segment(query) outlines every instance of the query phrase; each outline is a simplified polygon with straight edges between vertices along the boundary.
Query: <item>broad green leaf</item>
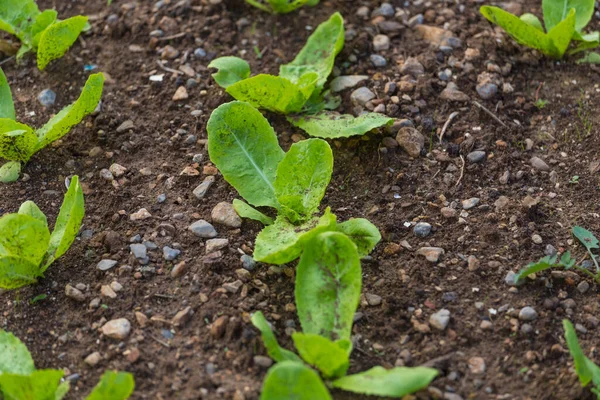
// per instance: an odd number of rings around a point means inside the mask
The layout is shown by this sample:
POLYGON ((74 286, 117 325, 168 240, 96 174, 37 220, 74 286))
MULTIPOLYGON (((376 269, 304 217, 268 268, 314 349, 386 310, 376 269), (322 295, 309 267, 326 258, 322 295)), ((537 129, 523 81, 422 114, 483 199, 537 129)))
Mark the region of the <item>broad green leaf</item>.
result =
POLYGON ((220 106, 212 113, 207 125, 208 139, 208 148, 210 159, 217 167, 224 177, 239 193, 249 203, 255 206, 268 206, 277 208, 278 204, 273 187, 277 166, 284 156, 284 152, 279 146, 275 132, 260 112, 247 103, 239 102, 231 102, 220 106))
POLYGON ((565 339, 570 352, 574 360, 575 369, 580 381, 581 385, 584 386, 588 385, 592 379, 592 373, 586 364, 586 358, 579 344, 575 330, 572 324, 569 320, 565 319, 563 321, 563 326, 565 333, 565 339))
POLYGON ((257 311, 252 315, 251 320, 252 324, 260 331, 263 342, 269 356, 276 362, 291 361, 296 361, 301 362, 301 359, 294 353, 280 346, 269 324, 262 313, 263 312, 257 311))
POLYGON ((330 139, 362 135, 376 128, 393 124, 393 119, 382 114, 374 113, 370 113, 356 117, 346 114, 341 115, 334 112, 322 112, 318 114, 309 116, 299 116, 287 117, 288 121, 292 124, 306 131, 309 135, 321 138, 330 139))
POLYGON ((246 218, 258 221, 265 225, 269 225, 273 224, 274 220, 246 203, 238 199, 233 199, 233 207, 237 214, 242 218, 246 218))
POLYGON ((28 375, 4 374, 0 375, 0 388, 6 400, 55 400, 55 395, 60 383, 60 379, 64 376, 64 371, 58 370, 44 369, 46 370, 37 370, 28 375))
POLYGON ((45 255, 50 239, 50 233, 46 225, 39 220, 29 215, 13 214, 8 214, 0 218, 0 256, 12 256, 26 259, 36 266, 40 264, 45 255))
POLYGON ((553 44, 556 49, 557 53, 557 58, 562 58, 568 47, 572 39, 575 32, 575 10, 571 9, 566 18, 550 30, 547 35, 553 44))
POLYGON ((0 255, 0 288, 10 290, 33 284, 37 282, 37 278, 41 276, 41 271, 39 265, 33 264, 30 260, 16 256, 8 256, 0 255))
MULTIPOLYGON (((58 259, 68 250, 75 239, 80 228, 85 212, 83 191, 79 181, 78 176, 73 176, 68 190, 64 197, 50 240, 47 252, 51 259, 58 259)), ((48 264, 43 267, 43 271, 50 265, 48 264)))
POLYGON ((10 183, 14 182, 18 180, 21 169, 21 163, 18 161, 10 161, 0 166, 0 183, 10 183))
POLYGON ((388 370, 382 367, 378 366, 366 371, 358 374, 346 376, 332 382, 332 387, 357 393, 387 397, 391 397, 400 398, 404 396, 426 388, 434 378, 438 375, 438 370, 424 367, 399 367, 388 370))
POLYGON ((311 74, 306 78, 303 79, 304 84, 300 86, 283 77, 262 74, 240 81, 227 87, 226 91, 237 100, 247 102, 256 108, 260 108, 279 113, 286 114, 296 112, 300 112, 315 88, 316 82, 316 74, 311 74), (304 82, 313 78, 313 86, 304 82))
POLYGON ((106 371, 102 376, 100 380, 91 393, 87 396, 86 400, 125 400, 129 398, 133 392, 135 387, 135 382, 132 374, 124 372, 120 372, 106 371))
POLYGON ((284 361, 275 365, 269 369, 265 378, 260 399, 263 400, 332 400, 332 398, 318 374, 313 370, 300 362, 288 361, 284 361))
POLYGON ((345 375, 349 367, 349 355, 346 349, 340 346, 336 343, 322 336, 315 334, 296 332, 292 337, 296 348, 304 361, 320 370, 325 378, 329 379, 341 377, 345 375))
POLYGON ((19 35, 40 12, 34 0, 0 0, 0 29, 9 33, 19 35))
POLYGON ((226 88, 240 81, 247 79, 250 75, 250 65, 243 59, 236 57, 221 57, 212 61, 208 66, 208 68, 215 68, 219 71, 211 75, 220 87, 226 88))
POLYGON ((337 230, 343 233, 351 239, 357 247, 359 256, 364 257, 370 253, 381 239, 381 235, 376 226, 366 219, 360 218, 351 219, 337 225, 337 230))
POLYGON ((488 6, 483 6, 479 9, 483 16, 491 22, 502 27, 512 37, 519 43, 538 50, 551 57, 560 58, 563 54, 559 54, 556 47, 549 36, 540 31, 535 27, 530 25, 514 15, 507 12, 498 7, 488 6))
POLYGON ((544 29, 541 22, 538 17, 533 14, 529 13, 526 13, 520 16, 521 20, 529 25, 534 27, 544 33, 544 29))
POLYGON ((292 82, 297 83, 302 76, 309 72, 314 72, 318 73, 317 91, 320 92, 324 85, 333 68, 336 56, 342 49, 344 45, 344 23, 343 18, 339 12, 336 12, 326 21, 318 26, 308 39, 305 45, 293 61, 280 67, 280 76, 288 79, 292 82))
POLYGON ((600 249, 600 243, 593 233, 580 226, 575 226, 572 230, 573 235, 581 242, 588 251, 595 249, 600 249))
POLYGON ((101 99, 105 77, 102 73, 97 73, 89 76, 83 89, 77 101, 63 109, 51 119, 41 128, 37 130, 38 142, 36 149, 37 151, 45 147, 51 143, 59 139, 69 132, 71 128, 81 122, 83 118, 93 112, 96 108, 101 99))
POLYGON ((43 70, 53 60, 61 58, 77 39, 87 23, 88 17, 84 16, 75 16, 59 22, 54 23, 44 30, 39 39, 37 54, 38 69, 43 70))
POLYGON ((331 178, 333 169, 333 154, 328 143, 320 139, 309 139, 293 144, 279 164, 274 184, 275 193, 280 206, 280 210, 292 223, 296 223, 307 220, 317 211, 331 178))
POLYGON ((46 227, 48 226, 47 222, 47 218, 45 215, 33 201, 26 201, 19 207, 18 214, 30 216, 44 223, 46 227))
POLYGON ((35 371, 34 362, 25 344, 24 344, 16 337, 11 333, 0 329, 0 374, 8 373, 11 374, 28 375, 35 371))
POLYGON ((333 340, 350 338, 354 314, 359 304, 362 278, 360 261, 356 247, 352 241, 342 233, 336 232, 325 232, 314 237, 305 247, 297 267, 295 289, 295 296, 299 319, 304 332, 323 336, 333 340))
POLYGON ((319 218, 315 217, 303 224, 298 226, 293 224, 284 216, 278 216, 275 223, 264 228, 257 236, 255 245, 254 258, 256 261, 274 264, 284 264, 292 261, 299 257, 302 252, 304 244, 313 237, 323 232, 335 229, 336 219, 335 215, 331 214, 330 210, 328 207, 323 216, 319 218))
POLYGON ((0 69, 0 118, 6 118, 10 119, 15 120, 15 112, 14 105, 10 88, 6 77, 1 67, 0 69))
POLYGON ((542 3, 543 16, 547 31, 549 31, 563 21, 568 18, 571 9, 574 9, 576 16, 575 28, 579 33, 590 21, 594 12, 595 0, 543 0, 542 3))
POLYGON ((57 20, 57 11, 50 9, 48 9, 37 15, 33 23, 29 25, 23 33, 24 39, 22 41, 33 48, 37 48, 38 45, 43 32, 51 25, 57 20))
POLYGON ((517 273, 515 277, 515 282, 517 284, 529 275, 549 269, 556 267, 557 255, 553 256, 546 256, 540 259, 539 261, 530 263, 517 273))
POLYGON ((0 118, 0 158, 4 158, 13 161, 28 161, 31 156, 35 151, 37 142, 37 138, 32 129, 28 126, 17 122, 12 119, 6 118, 0 118))

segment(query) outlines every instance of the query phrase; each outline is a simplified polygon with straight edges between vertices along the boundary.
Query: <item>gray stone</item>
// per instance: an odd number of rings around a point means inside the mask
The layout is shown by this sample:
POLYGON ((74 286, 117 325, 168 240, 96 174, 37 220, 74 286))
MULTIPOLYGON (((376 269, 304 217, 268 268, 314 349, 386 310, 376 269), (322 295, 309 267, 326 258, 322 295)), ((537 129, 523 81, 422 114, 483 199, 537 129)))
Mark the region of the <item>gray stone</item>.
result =
POLYGON ((161 194, 157 196, 157 202, 159 203, 163 203, 165 202, 167 197, 166 198, 166 194, 161 194))
POLYGON ((540 158, 535 156, 530 159, 530 164, 536 169, 542 171, 550 171, 550 168, 547 163, 540 158))
POLYGON ((474 152, 470 152, 467 156, 467 159, 472 163, 478 163, 484 161, 486 157, 486 155, 485 151, 472 151, 474 152))
POLYGON ((449 323, 450 319, 450 311, 446 309, 442 309, 431 315, 429 320, 429 324, 434 328, 442 331, 446 329, 449 323))
POLYGON ((245 254, 240 257, 240 259, 243 268, 249 271, 253 271, 256 267, 256 263, 252 257, 248 255, 245 254))
POLYGON ((331 81, 330 88, 331 92, 334 93, 340 92, 346 89, 352 88, 361 82, 370 78, 366 75, 350 75, 348 76, 339 76, 335 78, 331 81))
POLYGON ((417 77, 424 74, 425 72, 423 65, 414 57, 409 57, 400 68, 400 72, 404 75, 408 74, 413 76, 417 77))
POLYGON ((205 178, 204 181, 193 190, 193 194, 198 200, 202 200, 206 195, 209 189, 215 181, 215 177, 211 175, 205 178))
POLYGON ((532 307, 528 306, 522 308, 519 312, 519 319, 523 321, 533 321, 537 319, 538 315, 538 313, 532 307))
POLYGON ((205 250, 206 254, 212 253, 212 252, 223 249, 224 248, 229 245, 229 240, 227 239, 221 238, 218 238, 214 239, 210 239, 206 241, 205 246, 205 250))
POLYGON ((211 224, 204 220, 198 220, 189 226, 188 229, 192 232, 197 236, 203 238, 214 238, 217 236, 217 232, 211 224))
POLYGON ((413 158, 419 157, 424 146, 425 141, 425 137, 416 129, 411 127, 402 127, 398 132, 396 136, 396 140, 400 147, 413 158))
POLYGON ((413 233, 418 237, 426 237, 430 235, 432 227, 429 223, 424 222, 420 222, 415 225, 413 229, 413 233))
POLYGON ((38 96, 38 101, 45 107, 50 107, 54 105, 56 100, 56 93, 50 89, 44 89, 38 96))
POLYGON ((134 128, 134 125, 132 120, 127 120, 117 127, 116 132, 119 133, 123 133, 134 128))
POLYGON ((498 90, 498 86, 494 83, 488 82, 483 82, 485 83, 481 83, 476 86, 476 90, 479 96, 483 99, 487 100, 492 98, 497 94, 498 90))
POLYGON ((137 244, 131 244, 130 246, 130 250, 136 259, 140 260, 147 259, 147 247, 143 244, 135 243, 137 244))
POLYGON ((388 50, 390 47, 390 39, 387 35, 379 34, 373 38, 373 48, 376 52, 388 50))
POLYGON ((163 249, 163 255, 165 260, 168 261, 172 261, 174 260, 180 255, 181 251, 177 249, 174 249, 168 246, 164 246, 163 249))
POLYGON ((536 244, 542 244, 543 242, 543 241, 542 237, 538 234, 534 234, 533 236, 532 234, 532 241, 536 244))
POLYGON ((79 302, 84 302, 86 299, 85 295, 78 289, 74 287, 69 284, 68 283, 65 287, 65 295, 70 298, 79 302))
POLYGON ((217 223, 233 228, 238 228, 242 226, 242 221, 240 217, 234 209, 232 204, 227 202, 219 202, 213 209, 211 213, 211 217, 213 222, 217 223))
POLYGON ((457 85, 453 82, 449 82, 444 90, 440 93, 440 98, 444 100, 462 102, 469 101, 469 96, 458 89, 457 85))
POLYGON ((131 330, 131 325, 129 321, 125 318, 121 318, 106 322, 102 328, 102 332, 104 335, 114 339, 122 340, 128 337, 131 330))
POLYGON ((435 247, 422 247, 417 250, 416 254, 419 255, 424 256, 428 261, 433 262, 438 262, 440 257, 445 254, 445 252, 443 248, 435 247))
POLYGON ((371 63, 376 67, 384 67, 387 65, 387 61, 386 60, 383 56, 375 54, 373 54, 369 56, 371 63))
POLYGON ((270 367, 273 363, 272 359, 269 357, 257 355, 253 357, 254 364, 258 366, 266 369, 270 367))
POLYGON ((468 210, 473 208, 479 204, 480 200, 479 198, 471 198, 462 201, 462 207, 464 210, 468 210))
POLYGON ((505 283, 510 286, 516 286, 517 284, 517 280, 516 282, 517 275, 515 272, 511 271, 509 271, 506 276, 505 279, 505 283))
POLYGON ((350 97, 353 104, 363 106, 368 102, 376 98, 376 95, 369 89, 365 87, 361 87, 353 91, 350 97))
POLYGON ((365 298, 367 302, 370 306, 377 306, 381 304, 382 302, 382 297, 378 295, 370 293, 366 293, 365 296, 365 298))
POLYGON ((376 9, 372 12, 371 17, 383 16, 384 17, 391 17, 395 15, 395 10, 393 6, 389 3, 385 2, 387 3, 382 3, 380 7, 376 9))
POLYGON ((106 271, 112 268, 117 265, 118 262, 114 260, 104 259, 106 260, 102 260, 97 264, 97 268, 102 271, 106 271))
POLYGON ((577 290, 581 293, 583 294, 587 292, 588 291, 590 286, 588 282, 586 281, 581 281, 577 286, 577 290))

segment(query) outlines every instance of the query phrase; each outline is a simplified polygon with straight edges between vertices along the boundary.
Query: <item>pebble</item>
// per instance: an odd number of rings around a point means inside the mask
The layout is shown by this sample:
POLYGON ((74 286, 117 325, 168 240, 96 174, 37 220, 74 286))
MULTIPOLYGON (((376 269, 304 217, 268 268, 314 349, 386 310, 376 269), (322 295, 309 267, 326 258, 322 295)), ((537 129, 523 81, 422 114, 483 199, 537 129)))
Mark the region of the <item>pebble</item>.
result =
POLYGON ((588 282, 586 281, 581 281, 577 286, 577 290, 581 293, 583 294, 587 292, 589 290, 590 286, 588 282))
POLYGON ((390 47, 390 39, 387 35, 379 34, 373 38, 373 48, 376 52, 388 50, 390 47))
POLYGON ((432 226, 428 223, 424 222, 420 222, 415 225, 413 229, 413 234, 414 232, 415 236, 424 238, 430 235, 432 228, 432 226))
POLYGON ((429 321, 430 326, 434 328, 442 331, 446 329, 449 323, 450 319, 450 311, 446 309, 442 309, 437 312, 431 315, 429 321))
POLYGON ((207 55, 206 51, 202 48, 196 48, 194 51, 194 55, 197 59, 201 59, 207 56, 207 55))
POLYGON ((340 92, 346 89, 353 88, 361 82, 368 79, 370 77, 366 75, 350 75, 348 76, 339 76, 333 79, 330 85, 330 89, 332 93, 340 92))
POLYGON ((374 67, 384 67, 387 65, 387 61, 386 60, 383 56, 375 54, 371 54, 373 55, 370 55, 370 60, 374 67))
POLYGON ((126 120, 117 127, 116 132, 119 133, 123 133, 134 128, 134 124, 132 120, 126 120))
POLYGON ((136 243, 130 245, 130 250, 136 259, 141 260, 147 260, 147 248, 144 244, 136 243))
POLYGON ((472 357, 468 360, 468 364, 470 372, 474 374, 479 375, 485 373, 486 367, 485 360, 481 357, 472 357))
POLYGON ((364 107, 366 103, 377 97, 371 90, 366 87, 362 87, 353 91, 350 97, 353 104, 358 105, 364 107))
POLYGON ((130 215, 130 220, 133 221, 145 220, 152 217, 152 215, 145 208, 141 208, 140 210, 130 215))
POLYGON ((163 203, 165 202, 167 197, 166 194, 161 194, 157 196, 157 203, 163 203))
POLYGON ((253 271, 256 267, 256 263, 252 256, 243 254, 240 258, 241 263, 243 268, 249 271, 253 271))
POLYGON ((449 207, 443 207, 440 211, 442 216, 447 219, 452 219, 456 218, 458 214, 456 209, 449 207))
POLYGON ((189 98, 189 96, 187 90, 185 86, 180 86, 176 91, 172 98, 173 101, 179 101, 184 100, 189 98))
POLYGON ((118 178, 122 176, 126 173, 127 169, 127 168, 115 163, 114 163, 109 167, 109 171, 111 172, 113 176, 118 178))
POLYGON ((484 161, 486 157, 486 155, 485 151, 472 151, 474 152, 470 152, 467 156, 467 159, 472 163, 478 163, 484 161))
POLYGON ((479 204, 480 200, 479 198, 472 198, 461 201, 462 207, 464 210, 468 210, 473 208, 479 204))
POLYGON ((380 7, 374 10, 371 15, 372 19, 374 17, 380 16, 387 17, 391 17, 395 15, 395 10, 393 6, 389 3, 385 2, 387 3, 382 3, 380 7))
POLYGON ((184 261, 183 261, 175 265, 171 271, 171 277, 173 278, 177 278, 181 276, 186 272, 187 268, 186 262, 184 261))
POLYGON ((70 298, 80 302, 84 302, 86 299, 85 295, 78 289, 74 287, 69 284, 68 283, 65 287, 65 295, 70 298))
POLYGON ((97 265, 97 268, 102 271, 106 271, 112 268, 117 265, 118 262, 114 260, 106 259, 105 260, 101 260, 97 265))
POLYGON ((498 87, 495 83, 489 82, 482 82, 482 83, 476 85, 476 90, 479 96, 483 99, 487 100, 492 98, 496 95, 498 91, 498 87))
POLYGON ((528 323, 523 323, 525 324, 522 324, 520 329, 523 334, 531 334, 534 330, 533 326, 532 325, 528 323))
POLYGON ((127 319, 123 318, 111 320, 104 324, 102 328, 102 332, 104 335, 114 339, 122 340, 128 337, 131 330, 131 324, 127 319))
POLYGON ((205 246, 205 250, 206 254, 212 253, 212 252, 223 249, 229 245, 229 239, 217 238, 215 239, 210 239, 206 241, 205 246))
POLYGON ((223 315, 213 322, 210 328, 211 335, 216 339, 218 339, 222 337, 225 332, 226 326, 229 321, 229 317, 225 315, 223 315))
POLYGON ((400 68, 400 72, 404 75, 411 75, 417 77, 424 74, 425 70, 423 66, 417 59, 413 57, 409 57, 400 68))
POLYGON ((413 27, 418 37, 421 37, 422 39, 435 46, 438 47, 444 43, 447 39, 454 36, 452 32, 439 27, 419 24, 419 25, 413 27))
POLYGON ((487 320, 482 320, 480 324, 480 328, 483 330, 490 330, 494 327, 493 326, 492 322, 487 320))
POLYGON ((100 362, 102 359, 102 357, 100 353, 98 352, 93 352, 84 359, 84 362, 90 366, 95 366, 100 363, 100 362))
POLYGON ((193 190, 193 194, 198 200, 202 200, 206 195, 208 191, 212 185, 215 181, 215 177, 211 175, 212 176, 207 176, 200 185, 199 185, 193 190))
POLYGON ((417 250, 416 254, 424 256, 428 261, 433 262, 438 262, 441 256, 445 254, 445 252, 443 248, 435 247, 422 247, 417 250))
POLYGON ((180 311, 174 316, 172 320, 172 324, 176 327, 180 327, 185 325, 190 320, 193 315, 193 311, 191 307, 189 306, 184 309, 180 311))
POLYGON ((444 90, 440 93, 440 98, 444 100, 462 102, 469 101, 469 96, 463 92, 458 89, 457 85, 453 82, 449 82, 444 90))
POLYGON ((382 297, 378 295, 370 293, 366 293, 365 296, 365 298, 367 302, 370 306, 377 306, 381 304, 382 302, 382 297))
POLYGON ((532 241, 536 244, 542 244, 543 242, 543 241, 542 237, 538 234, 534 234, 533 236, 532 234, 532 241))
POLYGON ((550 168, 547 163, 540 158, 535 156, 530 159, 530 164, 536 169, 542 171, 550 171, 550 168))
POLYGON ((213 222, 217 223, 233 228, 239 228, 242 224, 242 220, 233 207, 232 203, 224 202, 219 202, 213 209, 211 213, 211 217, 213 222))
POLYGON ((203 238, 214 238, 218 235, 216 230, 211 224, 204 220, 198 220, 189 226, 188 229, 192 232, 197 236, 203 238))
POLYGON ((402 127, 398 132, 396 137, 396 141, 401 148, 412 157, 415 158, 419 157, 424 147, 425 138, 417 129, 410 127, 402 127))
POLYGON ((53 90, 49 89, 44 89, 38 96, 38 101, 45 107, 50 107, 54 105, 56 100, 56 94, 53 90))
POLYGON ((519 312, 519 319, 523 321, 533 321, 537 319, 538 315, 538 313, 532 307, 528 306, 522 308, 519 312))
POLYGON ((166 261, 172 261, 174 260, 180 255, 181 251, 177 249, 174 249, 168 246, 164 246, 163 249, 163 256, 166 261))
POLYGON ((467 260, 468 266, 468 270, 472 272, 477 271, 480 267, 480 262, 475 255, 470 255, 467 260))
POLYGON ((102 297, 107 297, 113 299, 117 298, 117 295, 115 291, 108 285, 102 285, 101 288, 101 293, 102 297))
POLYGON ((458 296, 456 292, 444 292, 442 296, 442 300, 445 302, 453 302, 457 300, 458 298, 458 296))
POLYGON ((103 179, 109 181, 113 181, 114 179, 114 177, 112 173, 107 169, 101 169, 100 173, 99 171, 99 176, 103 179))
POLYGON ((258 366, 266 369, 270 367, 273 363, 273 360, 269 357, 258 355, 253 357, 254 364, 258 366))
POLYGON ((515 272, 511 271, 509 271, 506 276, 505 279, 505 283, 510 286, 516 286, 517 282, 516 280, 517 276, 517 275, 515 272))

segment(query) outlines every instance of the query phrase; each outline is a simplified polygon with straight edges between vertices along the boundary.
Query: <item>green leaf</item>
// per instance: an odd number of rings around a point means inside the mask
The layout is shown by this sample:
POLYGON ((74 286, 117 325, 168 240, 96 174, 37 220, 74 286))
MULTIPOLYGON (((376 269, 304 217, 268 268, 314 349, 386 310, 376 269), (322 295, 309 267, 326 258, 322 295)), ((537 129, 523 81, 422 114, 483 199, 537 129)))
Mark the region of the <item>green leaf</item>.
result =
POLYGON ((226 181, 232 185, 246 201, 255 206, 269 206, 277 208, 278 204, 273 187, 277 166, 284 156, 284 152, 279 146, 275 132, 260 112, 247 103, 239 102, 231 102, 220 106, 212 113, 207 125, 209 157, 223 175, 226 181))
POLYGON ((328 143, 320 139, 309 139, 293 144, 279 164, 274 184, 275 193, 280 206, 280 211, 293 223, 304 221, 309 218, 317 211, 331 178, 333 169, 333 154, 328 143))
POLYGON ((10 119, 15 120, 15 112, 14 105, 10 88, 6 77, 1 67, 0 69, 0 118, 6 118, 10 119))
POLYGON ((260 331, 263 342, 269 356, 276 362, 291 361, 296 361, 301 362, 301 359, 294 353, 280 346, 269 324, 262 313, 263 312, 257 311, 252 315, 251 320, 252 324, 260 331))
POLYGON ((250 75, 250 65, 243 59, 236 57, 232 57, 221 57, 214 60, 208 65, 208 68, 214 68, 219 69, 217 73, 212 74, 213 79, 222 87, 226 88, 240 81, 247 79, 250 75))
POLYGON ((80 96, 76 102, 64 108, 41 128, 37 130, 38 142, 36 152, 67 134, 73 126, 77 125, 83 118, 93 112, 96 108, 101 99, 105 77, 102 73, 97 73, 89 76, 80 96))
POLYGON ((583 35, 576 31, 573 36, 573 40, 578 41, 577 45, 575 48, 568 51, 568 54, 571 55, 590 49, 598 47, 600 43, 600 32, 598 31, 592 32, 588 34, 583 35))
POLYGON ((323 112, 310 116, 299 116, 287 117, 288 121, 292 124, 302 129, 312 136, 329 139, 348 137, 364 134, 376 128, 393 124, 393 119, 382 114, 374 113, 370 113, 356 117, 346 114, 341 115, 334 112, 323 112))
POLYGON ((40 39, 44 31, 57 20, 57 11, 50 9, 48 9, 37 15, 33 23, 29 25, 23 33, 23 37, 22 41, 28 46, 33 48, 37 48, 39 44, 40 39))
POLYGON ((34 0, 2 0, 0 4, 0 30, 19 36, 20 32, 24 30, 30 23, 40 12, 34 0))
POLYGON ((16 337, 11 333, 0 329, 0 374, 10 373, 11 374, 28 375, 35 371, 34 362, 26 346, 16 337))
POLYGON ((274 13, 283 14, 291 12, 304 5, 309 5, 313 6, 318 4, 319 0, 246 0, 246 2, 262 10, 270 13, 274 13), (268 5, 264 3, 266 1, 268 5))
POLYGON ((336 12, 326 21, 318 26, 308 39, 305 45, 293 61, 280 67, 280 76, 288 79, 292 82, 297 83, 307 72, 315 72, 318 74, 317 91, 320 92, 332 70, 334 65, 335 58, 342 49, 344 45, 344 23, 343 18, 339 12, 336 12))
POLYGON ((600 243, 593 233, 580 226, 575 226, 572 231, 573 235, 583 244, 585 248, 589 251, 600 248, 600 243))
POLYGON ((392 397, 399 398, 423 389, 427 387, 434 378, 438 375, 438 371, 432 368, 418 367, 409 368, 405 367, 399 367, 388 370, 382 367, 377 366, 365 372, 353 375, 346 376, 332 382, 333 387, 357 393, 387 397, 392 397))
POLYGON ((575 32, 575 23, 576 17, 574 9, 571 9, 566 18, 550 30, 547 35, 551 41, 558 52, 556 58, 562 58, 568 47, 572 39, 575 32))
POLYGON ((36 135, 30 127, 24 124, 19 123, 9 118, 0 118, 0 158, 2 158, 13 161, 28 161, 31 156, 35 151, 37 140, 36 135))
POLYGON ((370 253, 381 239, 381 235, 376 226, 366 219, 360 218, 352 219, 337 225, 337 230, 343 233, 351 239, 357 247, 359 256, 364 257, 370 253))
POLYGON ((549 269, 557 266, 556 261, 558 256, 546 256, 540 259, 539 261, 530 263, 524 268, 516 274, 515 278, 515 282, 517 284, 529 275, 549 269))
POLYGON ((593 64, 600 64, 600 54, 595 52, 589 52, 582 58, 578 60, 577 61, 578 64, 586 63, 593 64))
POLYGON ((21 170, 21 163, 18 161, 9 161, 0 167, 0 183, 11 183, 17 181, 19 177, 21 170))
POLYGON ((41 276, 41 271, 38 264, 33 264, 30 260, 16 256, 11 255, 7 256, 0 255, 0 288, 10 290, 33 284, 37 282, 37 278, 41 276))
POLYGON ((533 14, 529 13, 526 13, 520 16, 521 20, 529 25, 534 27, 540 31, 544 33, 544 29, 541 22, 538 17, 533 14))
POLYGON ((4 374, 0 375, 0 388, 6 400, 55 400, 55 396, 59 386, 60 380, 64 375, 64 371, 58 370, 44 369, 46 370, 37 370, 28 375, 4 374))
POLYGON ((59 385, 55 393, 55 398, 52 400, 62 400, 68 393, 70 389, 70 385, 69 381, 66 380, 59 384, 59 385))
POLYGON ((586 362, 586 358, 579 344, 575 330, 572 324, 569 320, 565 319, 563 321, 563 325, 565 333, 565 339, 570 352, 574 360, 575 369, 580 381, 581 385, 584 386, 588 385, 592 379, 592 372, 587 367, 586 362))
POLYGON ((262 213, 246 203, 238 199, 233 199, 233 208, 241 218, 246 218, 255 220, 261 222, 264 226, 273 224, 273 219, 262 213))
POLYGON ((573 267, 576 263, 576 259, 571 257, 571 253, 572 252, 568 251, 562 254, 559 264, 559 265, 565 267, 565 269, 568 269, 573 267))
POLYGON ((80 228, 85 212, 83 191, 79 181, 78 176, 73 176, 68 190, 64 197, 50 240, 47 252, 51 261, 44 266, 43 271, 47 268, 53 260, 58 259, 68 250, 75 239, 80 228))
POLYGON ((32 217, 42 222, 46 227, 48 226, 47 222, 47 218, 45 215, 33 201, 25 201, 20 207, 17 214, 26 215, 32 217))
POLYGON ((292 337, 296 348, 304 361, 320 370, 325 378, 330 379, 344 376, 349 367, 349 355, 346 349, 340 346, 336 343, 318 334, 302 333, 296 332, 292 337))
POLYGON ((50 233, 47 227, 44 223, 37 219, 28 215, 14 214, 8 214, 0 218, 0 256, 12 256, 26 259, 35 265, 39 265, 44 257, 50 238, 50 233))
POLYGON ((84 16, 75 16, 59 22, 54 23, 44 30, 39 39, 37 54, 38 69, 43 70, 53 60, 61 58, 77 39, 88 21, 88 17, 84 16))
POLYGON ((547 31, 549 31, 567 18, 570 13, 571 9, 574 9, 576 16, 575 28, 579 33, 590 21, 594 12, 595 0, 543 0, 542 3, 543 16, 547 31))
POLYGON ((135 383, 133 375, 129 373, 123 372, 106 371, 102 376, 99 382, 95 387, 86 400, 125 400, 129 398, 133 392, 135 387, 135 383))
POLYGON ((238 82, 232 85, 227 87, 226 91, 237 100, 247 102, 256 108, 260 108, 279 113, 286 114, 294 112, 299 112, 310 97, 315 88, 316 80, 316 74, 312 73, 302 80, 302 85, 293 83, 287 79, 273 75, 261 74, 238 82))
POLYGON ((254 258, 256 261, 274 264, 284 264, 292 261, 299 257, 302 252, 304 244, 313 237, 323 232, 335 229, 336 219, 335 215, 331 214, 330 210, 328 207, 321 218, 315 217, 303 224, 298 226, 293 224, 284 216, 277 216, 274 224, 266 227, 258 234, 255 245, 254 258))
POLYGON ((270 368, 265 378, 260 399, 266 400, 333 400, 326 387, 316 372, 300 362, 288 361, 284 361, 270 368))
POLYGON ((356 247, 352 241, 343 233, 335 232, 326 232, 316 236, 306 245, 299 262, 296 273, 295 296, 299 319, 304 332, 323 336, 332 340, 345 339, 350 338, 354 314, 359 303, 362 279, 360 261, 356 247))

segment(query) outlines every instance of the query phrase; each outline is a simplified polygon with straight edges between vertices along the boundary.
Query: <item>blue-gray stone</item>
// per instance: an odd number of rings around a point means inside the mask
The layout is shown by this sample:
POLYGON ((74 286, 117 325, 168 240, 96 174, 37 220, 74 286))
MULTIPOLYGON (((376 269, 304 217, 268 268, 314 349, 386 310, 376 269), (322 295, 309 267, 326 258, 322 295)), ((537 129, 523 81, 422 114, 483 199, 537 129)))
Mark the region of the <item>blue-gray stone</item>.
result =
POLYGON ((143 259, 147 258, 147 248, 144 244, 136 243, 130 245, 130 250, 136 259, 143 259))
POLYGON ((106 260, 102 260, 97 264, 97 268, 102 271, 106 271, 112 268, 117 265, 118 262, 114 260, 104 259, 106 260))
POLYGON ((38 101, 45 107, 49 107, 55 104, 56 97, 56 93, 50 89, 44 89, 38 96, 38 101))
POLYGON ((197 236, 203 238, 213 238, 218 235, 216 230, 211 224, 204 220, 199 220, 190 225, 188 229, 192 232, 197 236))
POLYGON ((413 233, 418 237, 427 237, 431 232, 432 226, 428 223, 424 222, 420 222, 415 225, 413 229, 413 233))
POLYGON ((166 200, 166 194, 161 194, 157 196, 157 202, 160 203, 164 203, 166 200))
POLYGON ((372 17, 381 16, 387 17, 391 17, 395 15, 395 10, 393 6, 389 3, 382 3, 380 7, 376 9, 372 12, 372 17))
POLYGON ((370 60, 372 64, 376 67, 384 67, 387 65, 387 61, 386 60, 383 56, 375 54, 373 54, 370 56, 370 60))
POLYGON ((243 254, 240 259, 242 263, 242 267, 247 270, 249 271, 253 271, 254 270, 256 266, 256 262, 254 261, 253 257, 243 254))
POLYGON ((486 154, 485 151, 473 151, 467 155, 467 159, 472 163, 478 163, 482 161, 486 158, 486 154))
POLYGON ((498 87, 496 84, 487 82, 488 83, 480 84, 482 85, 477 85, 476 90, 479 95, 482 99, 490 99, 495 96, 498 91, 498 87))
POLYGON ((144 241, 143 244, 148 250, 154 250, 158 249, 158 245, 156 243, 149 241, 144 241))
POLYGON ((176 249, 174 249, 168 246, 164 246, 163 249, 163 255, 166 261, 172 261, 176 258, 178 257, 181 252, 180 250, 176 249))
POLYGON ((207 56, 207 54, 205 50, 201 48, 196 48, 194 51, 194 56, 197 58, 203 58, 207 56))

